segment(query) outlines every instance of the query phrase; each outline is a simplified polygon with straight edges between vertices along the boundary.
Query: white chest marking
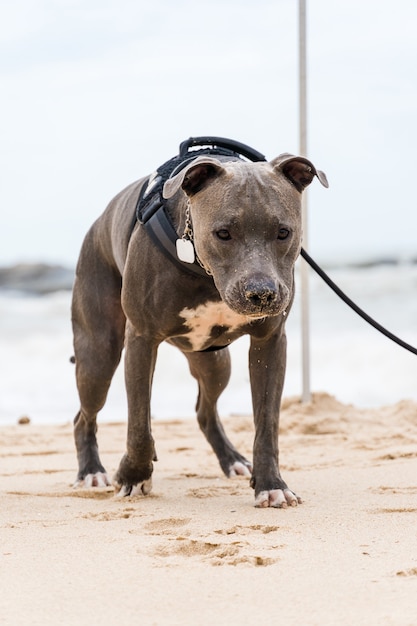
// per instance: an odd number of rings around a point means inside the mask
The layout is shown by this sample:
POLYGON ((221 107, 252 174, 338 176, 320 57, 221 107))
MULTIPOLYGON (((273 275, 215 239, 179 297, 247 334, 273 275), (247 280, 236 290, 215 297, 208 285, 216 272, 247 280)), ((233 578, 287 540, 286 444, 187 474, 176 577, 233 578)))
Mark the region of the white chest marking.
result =
POLYGON ((185 320, 185 324, 191 331, 185 335, 192 345, 193 350, 202 350, 211 336, 211 331, 214 326, 222 326, 227 327, 228 332, 232 332, 244 325, 253 320, 253 318, 239 314, 233 311, 223 302, 210 302, 192 309, 185 308, 178 314, 185 320))

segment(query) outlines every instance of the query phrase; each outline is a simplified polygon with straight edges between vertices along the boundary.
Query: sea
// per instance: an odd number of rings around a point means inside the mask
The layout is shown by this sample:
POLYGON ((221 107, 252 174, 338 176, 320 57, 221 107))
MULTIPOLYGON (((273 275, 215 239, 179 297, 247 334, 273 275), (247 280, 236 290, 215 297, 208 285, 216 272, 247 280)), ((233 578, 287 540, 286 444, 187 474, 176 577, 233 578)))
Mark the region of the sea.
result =
MULTIPOLYGON (((74 366, 70 360, 73 353, 70 317, 71 288, 73 277, 73 269, 42 264, 0 268, 0 378, 2 390, 0 396, 0 425, 16 424, 21 417, 28 417, 34 424, 64 424, 72 421, 78 409, 74 366)), ((308 271, 307 297, 300 294, 300 260, 296 269, 297 296, 287 321, 288 355, 284 397, 301 395, 309 392, 327 392, 342 402, 365 408, 394 404, 403 399, 417 400, 417 356, 384 336, 357 315, 312 270, 308 271), (303 340, 302 325, 302 300, 308 307, 307 338, 303 340), (310 354, 303 362, 303 346, 310 354), (306 387, 305 369, 311 382, 306 387)), ((412 346, 417 346, 417 264, 416 260, 383 259, 370 262, 326 267, 327 274, 353 301, 380 324, 412 346)), ((194 416, 197 387, 188 370, 187 362, 181 353, 167 344, 162 344, 159 349, 153 389, 151 410, 154 419, 189 418, 194 416)), ((229 385, 218 402, 221 416, 252 414, 248 367, 249 338, 242 338, 231 345, 232 375, 229 385)), ((122 363, 116 373, 104 408, 99 419, 108 422, 126 421, 127 412, 122 363)))

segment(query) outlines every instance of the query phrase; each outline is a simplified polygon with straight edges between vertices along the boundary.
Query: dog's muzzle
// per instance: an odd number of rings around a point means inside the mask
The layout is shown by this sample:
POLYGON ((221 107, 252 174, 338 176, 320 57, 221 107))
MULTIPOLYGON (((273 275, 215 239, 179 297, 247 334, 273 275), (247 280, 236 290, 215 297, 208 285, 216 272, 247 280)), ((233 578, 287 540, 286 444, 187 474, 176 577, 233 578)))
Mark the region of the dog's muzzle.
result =
POLYGON ((261 317, 278 315, 284 311, 287 307, 289 302, 289 292, 287 288, 270 279, 264 277, 260 278, 253 277, 245 280, 226 291, 225 298, 229 306, 241 314, 257 317, 261 317))
POLYGON ((278 299, 278 290, 272 281, 258 282, 260 281, 249 281, 244 287, 244 297, 250 304, 256 308, 262 309, 268 309, 274 306, 274 305, 278 299))

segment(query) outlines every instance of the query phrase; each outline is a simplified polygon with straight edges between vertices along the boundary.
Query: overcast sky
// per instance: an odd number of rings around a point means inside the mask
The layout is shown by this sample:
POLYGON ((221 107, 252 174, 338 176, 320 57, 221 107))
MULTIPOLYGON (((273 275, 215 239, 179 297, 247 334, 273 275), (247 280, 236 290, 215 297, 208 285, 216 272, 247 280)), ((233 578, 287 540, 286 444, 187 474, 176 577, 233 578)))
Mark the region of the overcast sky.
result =
MULTIPOLYGON (((248 143, 271 159, 283 151, 298 153, 298 0, 289 0, 45 0, 1 0, 0 5, 0 79, 1 91, 0 140, 0 264, 39 260, 74 265, 85 231, 119 190, 176 154, 180 142, 191 135, 220 135, 248 143)), ((384 253, 417 257, 417 216, 414 157, 417 138, 417 8, 416 0, 308 0, 308 157, 329 176, 329 191, 314 182, 309 193, 309 250, 317 260, 374 257, 384 253)))

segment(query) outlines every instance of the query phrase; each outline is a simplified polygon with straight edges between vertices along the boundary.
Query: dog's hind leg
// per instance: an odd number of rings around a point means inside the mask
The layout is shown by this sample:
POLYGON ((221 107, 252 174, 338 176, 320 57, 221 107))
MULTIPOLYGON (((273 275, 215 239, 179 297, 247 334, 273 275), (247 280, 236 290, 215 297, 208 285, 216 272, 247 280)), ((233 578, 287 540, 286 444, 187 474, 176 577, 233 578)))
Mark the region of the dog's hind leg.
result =
POLYGON ((125 319, 120 303, 121 277, 96 256, 94 260, 87 257, 88 252, 82 252, 74 285, 72 307, 72 320, 73 328, 77 386, 80 400, 80 409, 74 421, 74 435, 79 467, 75 486, 83 485, 87 487, 110 485, 110 481, 100 460, 96 436, 97 428, 96 418, 98 412, 104 405, 112 378, 120 359, 124 341, 125 319), (83 272, 83 265, 88 262, 88 274, 83 272))
POLYGON ((250 475, 252 467, 250 462, 239 453, 227 437, 219 418, 217 410, 217 400, 229 382, 230 374, 230 356, 228 347, 210 352, 200 352, 184 353, 188 360, 191 373, 198 381, 199 393, 196 409, 198 422, 200 427, 214 451, 218 459, 223 472, 229 477, 240 475, 250 475))

